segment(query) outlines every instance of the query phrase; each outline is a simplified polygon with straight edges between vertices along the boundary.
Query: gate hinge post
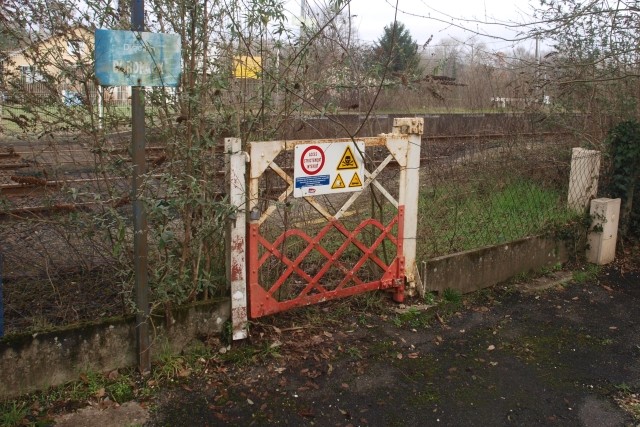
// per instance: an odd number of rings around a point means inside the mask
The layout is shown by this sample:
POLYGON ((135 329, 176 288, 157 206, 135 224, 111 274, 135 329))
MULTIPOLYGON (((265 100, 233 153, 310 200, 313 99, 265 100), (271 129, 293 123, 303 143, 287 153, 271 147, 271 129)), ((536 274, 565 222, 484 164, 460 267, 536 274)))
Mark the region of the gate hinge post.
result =
POLYGON ((241 150, 241 140, 237 138, 225 138, 225 151, 226 179, 229 201, 232 210, 228 217, 225 243, 227 256, 226 263, 226 277, 230 287, 232 339, 237 340, 248 338, 248 329, 246 263, 247 238, 246 233, 246 169, 247 153, 241 150))
POLYGON ((424 118, 394 118, 392 130, 392 134, 418 135, 422 135, 424 126, 424 118))

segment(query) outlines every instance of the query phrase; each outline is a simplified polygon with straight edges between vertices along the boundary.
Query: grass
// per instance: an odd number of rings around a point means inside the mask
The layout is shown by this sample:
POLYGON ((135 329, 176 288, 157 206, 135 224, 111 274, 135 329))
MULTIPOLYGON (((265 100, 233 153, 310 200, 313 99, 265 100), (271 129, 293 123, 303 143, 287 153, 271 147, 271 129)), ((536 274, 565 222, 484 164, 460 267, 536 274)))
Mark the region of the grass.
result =
POLYGON ((580 284, 585 283, 592 280, 596 278, 600 270, 600 266, 593 264, 587 264, 580 269, 573 272, 572 277, 575 282, 580 284))
MULTIPOLYGON (((69 412, 86 406, 88 402, 95 404, 108 401, 120 404, 133 400, 145 401, 154 395, 161 385, 179 384, 195 373, 202 373, 213 360, 219 358, 224 362, 225 358, 218 354, 209 346, 201 342, 192 344, 184 350, 182 355, 172 354, 168 347, 163 348, 149 376, 141 376, 135 368, 116 370, 104 374, 91 371, 81 373, 77 380, 60 386, 52 387, 47 390, 26 395, 0 402, 0 427, 7 427, 29 425, 52 425, 52 417, 61 412, 69 412)), ((269 357, 277 357, 277 348, 265 345, 254 349, 248 346, 239 348, 235 356, 228 352, 226 359, 233 361, 242 357, 238 353, 243 353, 246 360, 263 360, 269 357)))
MULTIPOLYGON (((60 103, 51 104, 23 106, 18 104, 2 105, 0 127, 3 132, 12 133, 20 133, 24 132, 36 134, 55 124, 55 127, 71 131, 86 130, 88 125, 92 121, 87 106, 66 106, 60 103)), ((104 110, 104 120, 107 128, 114 127, 130 126, 131 120, 131 107, 127 105, 107 105, 104 110)), ((148 120, 153 120, 154 106, 147 106, 147 112, 148 120)), ((93 110, 97 115, 97 107, 93 110)))
POLYGON ((19 403, 14 401, 6 405, 0 407, 0 427, 9 427, 21 425, 23 421, 27 415, 28 409, 25 403, 19 403))
POLYGON ((418 228, 419 232, 418 257, 426 258, 504 243, 548 231, 575 218, 575 213, 565 208, 564 201, 564 194, 557 190, 546 188, 534 182, 520 179, 506 184, 496 184, 492 189, 473 182, 458 185, 448 184, 420 192, 418 228))

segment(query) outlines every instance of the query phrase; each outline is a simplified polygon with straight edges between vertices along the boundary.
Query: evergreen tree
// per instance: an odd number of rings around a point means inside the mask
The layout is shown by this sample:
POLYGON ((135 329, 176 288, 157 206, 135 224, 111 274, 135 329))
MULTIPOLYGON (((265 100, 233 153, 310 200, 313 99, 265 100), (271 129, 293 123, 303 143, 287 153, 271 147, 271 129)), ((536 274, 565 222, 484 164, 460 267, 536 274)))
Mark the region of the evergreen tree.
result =
POLYGON ((376 64, 382 68, 388 65, 388 71, 392 73, 399 73, 413 75, 419 73, 419 63, 418 46, 408 30, 403 23, 397 21, 385 27, 382 35, 375 44, 373 53, 376 64))

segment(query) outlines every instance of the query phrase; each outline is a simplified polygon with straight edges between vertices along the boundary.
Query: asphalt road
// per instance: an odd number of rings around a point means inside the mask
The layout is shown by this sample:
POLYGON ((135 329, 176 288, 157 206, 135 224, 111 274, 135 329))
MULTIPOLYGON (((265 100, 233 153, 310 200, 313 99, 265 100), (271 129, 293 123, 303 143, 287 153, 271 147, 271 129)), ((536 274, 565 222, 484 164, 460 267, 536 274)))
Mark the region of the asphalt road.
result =
POLYGON ((385 426, 585 426, 592 427, 640 425, 640 402, 640 327, 640 272, 638 260, 601 270, 597 278, 567 273, 521 285, 500 286, 464 298, 461 303, 426 310, 420 305, 400 311, 352 310, 336 304, 267 319, 253 326, 251 348, 262 349, 247 360, 236 359, 236 363, 213 364, 206 374, 161 392, 152 403, 147 426, 246 426, 250 425, 385 426))

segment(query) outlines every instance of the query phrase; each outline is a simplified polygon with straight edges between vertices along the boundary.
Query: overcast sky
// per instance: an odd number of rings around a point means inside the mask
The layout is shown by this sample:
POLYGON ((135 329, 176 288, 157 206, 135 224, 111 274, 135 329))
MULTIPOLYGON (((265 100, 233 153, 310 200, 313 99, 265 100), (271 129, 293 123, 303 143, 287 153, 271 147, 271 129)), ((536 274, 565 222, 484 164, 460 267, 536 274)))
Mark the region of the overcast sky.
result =
MULTIPOLYGON (((482 39, 490 50, 510 50, 515 43, 509 40, 516 39, 521 28, 517 28, 514 24, 532 21, 532 4, 539 4, 539 0, 444 0, 438 1, 426 0, 350 0, 350 12, 353 18, 353 23, 358 32, 360 39, 366 42, 372 42, 378 39, 382 33, 384 26, 393 22, 397 2, 397 19, 406 25, 420 46, 433 36, 432 46, 443 39, 454 38, 463 42, 474 36, 482 39)), ((534 41, 523 42, 526 47, 533 47, 534 41)), ((313 6, 319 0, 307 0, 308 4, 313 6)), ((299 8, 300 0, 294 0, 297 4, 299 8)))

